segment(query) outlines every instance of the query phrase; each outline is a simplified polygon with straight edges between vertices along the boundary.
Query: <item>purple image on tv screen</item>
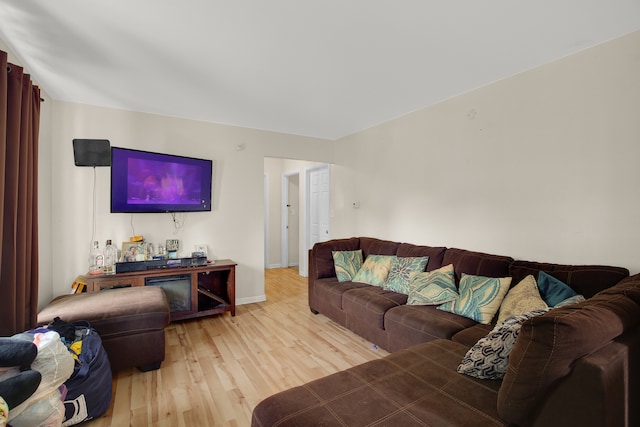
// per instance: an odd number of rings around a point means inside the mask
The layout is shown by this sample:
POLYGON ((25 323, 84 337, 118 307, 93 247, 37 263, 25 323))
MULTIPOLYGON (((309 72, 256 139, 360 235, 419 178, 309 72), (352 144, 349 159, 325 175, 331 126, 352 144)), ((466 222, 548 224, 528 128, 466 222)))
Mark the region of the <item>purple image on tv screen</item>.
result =
POLYGON ((129 180, 127 184, 127 200, 129 204, 200 204, 201 184, 200 168, 186 164, 165 162, 135 158, 128 158, 128 164, 129 180))

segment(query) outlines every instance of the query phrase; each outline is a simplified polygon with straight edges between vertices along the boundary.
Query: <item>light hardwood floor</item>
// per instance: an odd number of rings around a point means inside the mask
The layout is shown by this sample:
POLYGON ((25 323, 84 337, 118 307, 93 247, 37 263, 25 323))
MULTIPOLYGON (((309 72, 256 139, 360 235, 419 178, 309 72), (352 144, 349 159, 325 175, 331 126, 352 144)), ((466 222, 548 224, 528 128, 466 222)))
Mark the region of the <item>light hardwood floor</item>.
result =
POLYGON ((386 351, 372 348, 372 344, 321 315, 313 315, 308 307, 306 278, 299 276, 296 268, 265 270, 266 302, 238 306, 236 318, 228 314, 173 323, 166 330, 166 358, 159 370, 143 373, 135 369, 118 373, 113 380, 114 391, 111 406, 105 415, 84 425, 91 427, 158 426, 176 427, 225 426, 249 426, 253 408, 263 399, 278 392, 355 365, 387 355, 386 351))

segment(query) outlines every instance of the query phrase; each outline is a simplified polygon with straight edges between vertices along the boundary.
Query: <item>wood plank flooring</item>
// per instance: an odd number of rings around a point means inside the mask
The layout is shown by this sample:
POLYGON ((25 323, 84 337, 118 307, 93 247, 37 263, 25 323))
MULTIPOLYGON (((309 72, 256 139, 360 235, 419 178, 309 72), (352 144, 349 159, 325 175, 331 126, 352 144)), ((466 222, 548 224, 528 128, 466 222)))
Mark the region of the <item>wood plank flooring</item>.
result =
POLYGON ((386 356, 386 351, 372 348, 372 344, 321 315, 313 315, 308 307, 306 278, 299 276, 296 268, 265 270, 266 302, 238 306, 236 318, 228 314, 172 323, 166 330, 166 358, 159 370, 144 373, 134 369, 118 373, 113 380, 114 391, 111 406, 105 415, 82 425, 92 427, 153 426, 161 427, 249 426, 253 408, 263 399, 278 392, 367 361, 386 356))

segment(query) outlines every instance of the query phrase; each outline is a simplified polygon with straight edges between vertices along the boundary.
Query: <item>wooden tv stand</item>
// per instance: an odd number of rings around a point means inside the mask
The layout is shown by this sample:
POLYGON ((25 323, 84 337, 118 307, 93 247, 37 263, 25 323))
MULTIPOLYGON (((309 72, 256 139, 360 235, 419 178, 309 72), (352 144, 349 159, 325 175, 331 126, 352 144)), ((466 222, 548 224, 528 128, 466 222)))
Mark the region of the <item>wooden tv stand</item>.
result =
POLYGON ((172 321, 194 318, 229 312, 235 317, 235 268, 237 264, 231 260, 216 260, 210 264, 198 266, 152 269, 148 270, 118 273, 111 275, 93 275, 89 274, 85 275, 87 292, 95 292, 103 290, 124 287, 152 285, 163 287, 168 298, 171 311, 170 315, 172 321))

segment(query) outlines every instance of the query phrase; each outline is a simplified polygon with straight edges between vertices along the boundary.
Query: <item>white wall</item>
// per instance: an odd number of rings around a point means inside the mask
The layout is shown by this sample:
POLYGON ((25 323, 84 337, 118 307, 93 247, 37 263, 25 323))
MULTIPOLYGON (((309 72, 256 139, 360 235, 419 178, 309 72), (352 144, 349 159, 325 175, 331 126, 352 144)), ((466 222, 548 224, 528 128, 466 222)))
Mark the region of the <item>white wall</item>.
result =
POLYGON ((52 140, 52 186, 51 227, 41 223, 41 234, 52 236, 53 269, 51 277, 41 278, 42 293, 48 295, 67 293, 74 278, 87 270, 87 260, 92 233, 93 168, 74 166, 72 144, 73 138, 106 138, 115 146, 205 158, 214 160, 213 197, 213 212, 177 214, 177 218, 185 223, 177 230, 169 214, 110 214, 109 209, 110 167, 96 167, 96 221, 95 238, 102 246, 108 238, 120 245, 136 232, 155 244, 170 238, 178 238, 182 244, 181 256, 189 256, 195 244, 207 244, 211 258, 230 258, 237 262, 236 289, 237 302, 241 304, 264 299, 264 229, 263 216, 264 194, 263 190, 264 156, 271 156, 330 161, 332 142, 316 139, 175 118, 54 101, 52 140), (244 150, 235 150, 241 144, 244 150))
MULTIPOLYGON (((640 225, 639 169, 636 162, 640 155, 640 54, 640 33, 635 33, 344 138, 335 142, 160 116, 53 101, 45 97, 40 134, 40 233, 40 306, 56 295, 67 293, 74 278, 86 269, 91 230, 92 169, 73 166, 72 138, 109 138, 112 145, 214 159, 215 165, 213 212, 186 214, 184 227, 176 232, 168 215, 135 214, 132 222, 136 232, 155 242, 178 237, 188 252, 197 243, 207 243, 213 257, 232 258, 239 263, 237 281, 239 303, 264 299, 264 208, 263 179, 265 156, 331 163, 331 238, 367 235, 421 244, 454 246, 540 261, 621 265, 640 273, 640 259, 636 250, 640 225), (360 209, 352 208, 353 201, 360 201, 360 209), (246 147, 241 152, 234 149, 240 143, 246 147)), ((130 214, 109 214, 109 168, 97 168, 96 239, 103 243, 108 237, 119 243, 132 235, 130 214)))
POLYGON ((342 187, 334 203, 333 237, 364 235, 430 245, 441 245, 508 255, 521 259, 561 263, 599 263, 623 266, 640 273, 640 257, 637 250, 640 234, 640 167, 640 31, 627 36, 454 98, 339 140, 336 146, 336 166, 332 177, 342 187), (362 207, 353 210, 348 203, 359 199, 362 207))

